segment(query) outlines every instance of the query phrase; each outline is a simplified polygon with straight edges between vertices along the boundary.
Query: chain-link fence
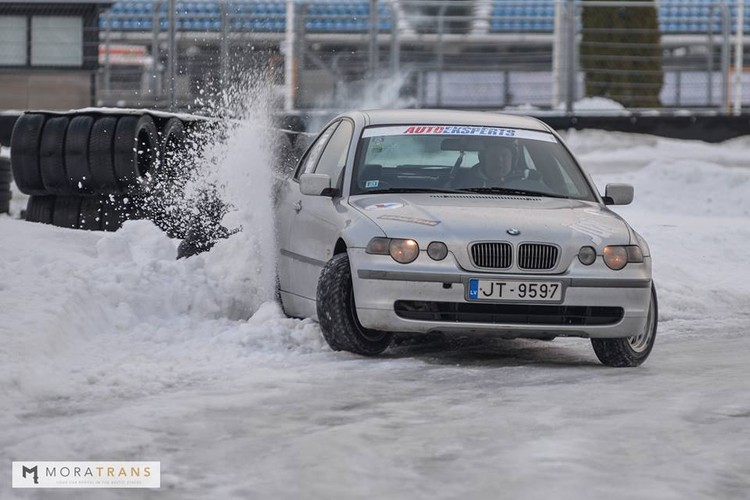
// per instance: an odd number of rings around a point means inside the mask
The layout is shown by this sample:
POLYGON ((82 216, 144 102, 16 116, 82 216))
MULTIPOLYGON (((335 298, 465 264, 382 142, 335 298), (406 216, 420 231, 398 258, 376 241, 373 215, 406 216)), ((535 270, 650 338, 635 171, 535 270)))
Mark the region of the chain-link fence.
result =
MULTIPOLYGON (((630 108, 707 108, 726 111, 733 105, 736 83, 748 88, 738 28, 748 29, 746 2, 711 0, 610 1, 546 0, 225 0, 132 0, 100 5, 98 26, 84 23, 84 58, 92 59, 91 33, 99 32, 97 71, 89 90, 95 104, 109 106, 138 106, 186 110, 216 100, 238 76, 248 70, 275 85, 278 108, 299 109, 401 105, 419 107, 572 109, 572 103, 584 97, 604 97, 630 108)), ((32 59, 21 61, 22 45, 42 28, 10 29, 21 23, 11 3, 0 2, 0 79, 14 72, 36 69, 32 59)), ((36 4, 34 13, 27 16, 26 26, 37 16, 55 17, 52 4, 36 4)), ((55 21, 45 29, 50 33, 71 29, 55 21)), ((53 56, 65 65, 70 52, 53 56)), ((742 102, 750 103, 750 92, 742 92, 742 102)))

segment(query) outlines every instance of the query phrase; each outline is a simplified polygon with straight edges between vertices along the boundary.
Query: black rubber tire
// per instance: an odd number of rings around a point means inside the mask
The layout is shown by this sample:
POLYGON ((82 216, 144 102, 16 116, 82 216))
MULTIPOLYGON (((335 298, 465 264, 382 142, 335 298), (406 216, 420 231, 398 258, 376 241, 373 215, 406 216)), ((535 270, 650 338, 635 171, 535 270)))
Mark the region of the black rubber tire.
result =
POLYGON ((123 222, 127 220, 141 218, 137 208, 132 202, 131 198, 125 195, 104 195, 102 200, 101 231, 115 231, 122 227, 123 222))
POLYGON ((82 198, 80 209, 79 222, 79 228, 83 230, 97 231, 101 231, 103 216, 102 218, 104 198, 99 196, 95 197, 90 196, 82 198))
POLYGON ((76 196, 57 196, 55 202, 52 222, 55 226, 74 229, 78 229, 79 225, 81 205, 83 198, 76 196))
POLYGON ((0 200, 0 213, 9 213, 10 211, 10 201, 8 200, 4 201, 0 200))
POLYGON ((364 328, 359 322, 356 313, 349 258, 346 253, 336 254, 324 267, 319 278, 317 289, 317 312, 321 330, 326 341, 332 349, 338 351, 343 350, 362 355, 372 356, 380 354, 388 348, 392 340, 392 334, 364 328))
POLYGON ((106 116, 96 119, 92 127, 89 139, 89 164, 91 176, 91 186, 94 191, 100 193, 115 193, 120 191, 116 178, 113 159, 115 130, 118 122, 117 118, 112 116, 106 116))
POLYGON ((27 204, 25 221, 49 224, 52 224, 56 196, 45 196, 33 195, 29 197, 27 204))
POLYGON ((11 182, 13 177, 9 158, 0 158, 0 184, 7 184, 11 182))
POLYGON ((89 141, 94 121, 94 117, 84 115, 74 117, 69 123, 66 135, 65 144, 65 164, 69 185, 69 193, 74 194, 87 194, 93 192, 94 184, 92 180, 89 157, 89 141))
POLYGON ((43 184, 40 169, 40 145, 42 133, 46 119, 44 115, 40 114, 26 113, 16 120, 11 140, 11 164, 16 184, 21 192, 31 195, 39 195, 46 194, 46 190, 43 184))
POLYGON ((12 194, 9 188, 9 184, 1 183, 0 184, 0 202, 5 202, 9 201, 12 197, 12 194))
POLYGON ((652 285, 651 294, 651 300, 646 328, 643 333, 645 334, 650 330, 646 339, 646 346, 642 351, 634 350, 631 344, 633 337, 609 339, 591 339, 592 346, 599 360, 605 365, 613 367, 633 367, 641 365, 649 356, 653 348, 656 338, 658 322, 658 301, 655 287, 652 285))
POLYGON ((10 189, 11 184, 8 182, 0 182, 0 195, 3 193, 10 193, 11 191, 11 187, 10 189))
POLYGON ((172 180, 183 173, 185 166, 184 162, 185 150, 186 130, 182 121, 176 118, 170 118, 162 128, 160 135, 160 142, 161 178, 172 180))
POLYGON ((43 185, 48 193, 58 195, 64 195, 71 194, 65 164, 65 144, 67 128, 70 121, 68 117, 60 116, 47 119, 45 124, 40 145, 40 168, 43 185))
POLYGON ((139 183, 147 183, 146 176, 158 166, 159 144, 156 127, 152 118, 146 114, 141 116, 124 116, 119 118, 115 129, 114 146, 114 169, 118 184, 122 190, 137 188, 139 183))

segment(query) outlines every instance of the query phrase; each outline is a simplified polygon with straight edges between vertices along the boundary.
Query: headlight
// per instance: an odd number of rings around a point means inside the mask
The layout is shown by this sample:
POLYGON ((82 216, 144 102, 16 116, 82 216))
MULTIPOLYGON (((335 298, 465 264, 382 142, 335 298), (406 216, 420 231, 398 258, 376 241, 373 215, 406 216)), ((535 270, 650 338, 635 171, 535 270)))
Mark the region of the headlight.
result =
POLYGON ((376 237, 369 242, 366 248, 366 253, 370 254, 389 255, 395 260, 400 263, 405 264, 409 263, 415 260, 419 254, 419 247, 417 241, 410 239, 393 239, 382 237, 376 237))
POLYGON ((583 246, 579 251, 578 257, 581 263, 585 265, 589 265, 593 264, 596 259, 596 251, 593 247, 589 246, 583 246))
POLYGON ((429 244, 427 248, 427 252, 428 256, 434 260, 438 261, 442 260, 447 256, 448 252, 447 246, 442 242, 433 241, 429 244))
POLYGON ((630 245, 628 246, 608 246, 604 248, 603 255, 605 263, 607 266, 614 270, 619 270, 625 267, 626 263, 638 263, 643 262, 643 257, 642 250, 636 245, 630 245))
POLYGON ((416 241, 409 239, 392 239, 389 246, 389 252, 392 258, 398 262, 404 264, 410 263, 416 259, 419 253, 419 247, 416 241))

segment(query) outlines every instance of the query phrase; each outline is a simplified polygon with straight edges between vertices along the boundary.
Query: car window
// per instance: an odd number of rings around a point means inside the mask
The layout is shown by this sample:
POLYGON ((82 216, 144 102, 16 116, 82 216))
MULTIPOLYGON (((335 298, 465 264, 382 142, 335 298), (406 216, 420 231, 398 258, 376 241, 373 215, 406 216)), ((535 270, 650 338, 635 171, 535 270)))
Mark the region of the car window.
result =
POLYGON ((308 173, 312 172, 319 159, 324 148, 331 136, 340 122, 340 120, 332 124, 323 131, 316 139, 309 148, 302 160, 300 166, 295 175, 295 179, 298 179, 302 173, 308 173))
POLYGON ((328 142, 315 168, 314 173, 327 174, 331 177, 332 185, 337 186, 339 182, 340 175, 345 167, 347 155, 353 132, 353 124, 347 120, 343 120, 335 131, 328 142))

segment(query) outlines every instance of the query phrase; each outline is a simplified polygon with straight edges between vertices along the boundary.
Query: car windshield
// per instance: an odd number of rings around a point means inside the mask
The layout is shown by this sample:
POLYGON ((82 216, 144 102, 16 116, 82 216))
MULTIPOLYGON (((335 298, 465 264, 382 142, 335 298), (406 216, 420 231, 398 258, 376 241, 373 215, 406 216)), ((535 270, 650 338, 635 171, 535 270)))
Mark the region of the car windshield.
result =
POLYGON ((403 125, 366 128, 362 134, 352 180, 351 194, 395 192, 471 192, 483 194, 512 194, 595 200, 592 190, 575 161, 554 135, 546 132, 503 128, 438 125, 403 125))

